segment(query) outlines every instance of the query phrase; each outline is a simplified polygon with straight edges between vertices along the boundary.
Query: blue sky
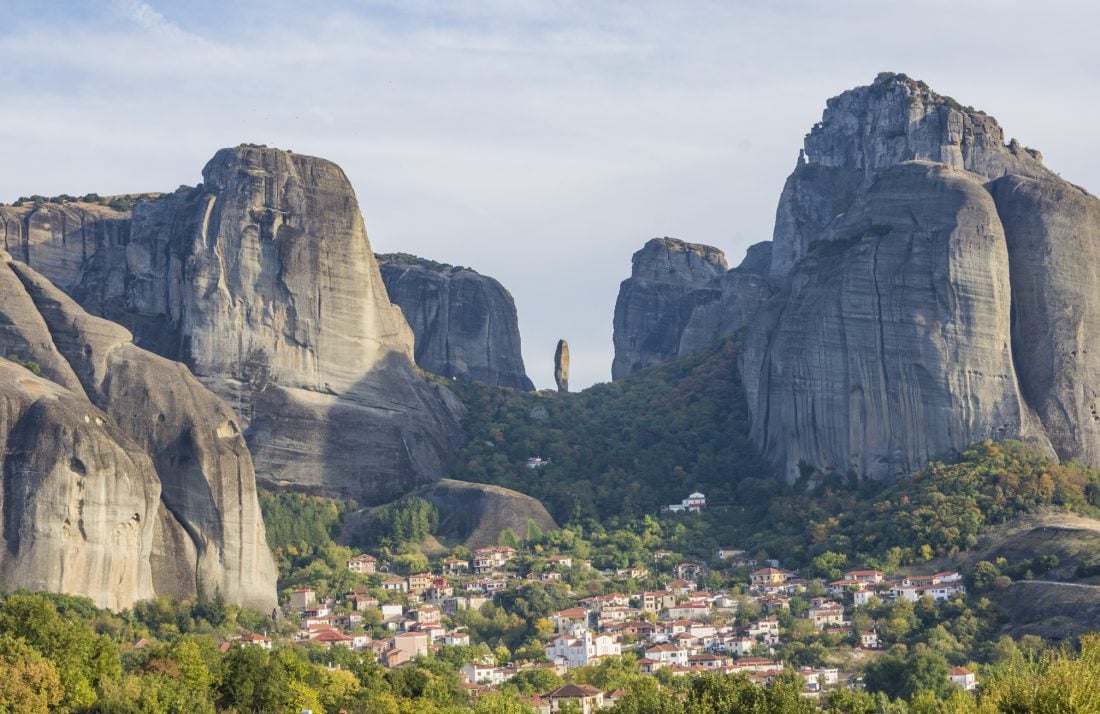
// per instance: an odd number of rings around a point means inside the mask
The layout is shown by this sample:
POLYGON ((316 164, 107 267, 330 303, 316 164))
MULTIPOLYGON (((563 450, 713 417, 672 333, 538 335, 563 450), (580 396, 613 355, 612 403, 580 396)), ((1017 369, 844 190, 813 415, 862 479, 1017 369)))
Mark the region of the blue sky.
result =
POLYGON ((1087 2, 757 2, 526 2, 522 0, 350 2, 108 0, 104 2, 1 0, 0 81, 5 89, 0 114, 0 202, 31 194, 166 190, 200 181, 201 167, 217 148, 249 141, 331 158, 345 169, 355 186, 375 251, 404 251, 473 268, 499 279, 516 297, 528 370, 538 386, 552 385, 552 354, 558 337, 569 339, 576 387, 610 379, 612 313, 619 282, 629 275, 630 255, 651 237, 667 235, 721 247, 734 265, 749 244, 770 238, 778 195, 809 127, 820 118, 825 99, 888 70, 909 74, 998 118, 1008 135, 1043 151, 1048 166, 1096 193, 1100 188, 1100 158, 1095 135, 1100 109, 1099 9, 1087 2))

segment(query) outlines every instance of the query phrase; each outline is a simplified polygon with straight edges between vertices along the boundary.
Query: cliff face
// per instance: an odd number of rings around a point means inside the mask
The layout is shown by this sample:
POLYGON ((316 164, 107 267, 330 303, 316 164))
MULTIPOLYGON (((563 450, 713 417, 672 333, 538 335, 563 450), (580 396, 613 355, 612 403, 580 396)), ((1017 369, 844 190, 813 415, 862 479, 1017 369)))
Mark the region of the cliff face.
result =
POLYGON ((86 595, 105 607, 122 608, 153 595, 194 596, 200 587, 223 594, 229 601, 262 609, 274 607, 276 571, 260 518, 251 459, 233 413, 183 367, 133 346, 130 334, 119 325, 88 315, 70 298, 29 267, 5 257, 0 269, 0 355, 36 367, 41 377, 0 358, 0 393, 8 406, 0 420, 0 439, 6 440, 3 461, 4 552, 0 555, 4 586, 54 590, 86 595))
POLYGON ((615 310, 614 325, 615 356, 612 368, 612 379, 621 379, 645 367, 697 350, 741 328, 771 294, 765 278, 769 244, 754 245, 743 264, 728 272, 724 254, 716 248, 667 238, 651 240, 632 257, 632 276, 621 284, 615 310))
POLYGON ((821 123, 815 126, 779 201, 770 272, 782 289, 751 322, 743 344, 741 366, 752 412, 754 440, 787 479, 797 478, 802 465, 887 479, 919 469, 930 459, 947 457, 982 438, 1023 438, 1100 466, 1100 420, 1093 376, 1098 324, 1094 296, 1100 293, 1100 276, 1094 266, 1100 246, 1100 202, 1043 168, 1039 154, 1009 141, 992 118, 964 107, 899 74, 830 99, 821 123))
POLYGON ((139 346, 188 365, 199 380, 237 410, 260 479, 274 485, 305 487, 373 503, 440 477, 448 458, 461 439, 461 405, 448 391, 423 381, 413 365, 413 335, 399 308, 391 304, 370 247, 354 194, 344 173, 332 162, 273 149, 241 147, 219 151, 203 170, 203 185, 136 205, 127 231, 120 233, 120 244, 106 236, 81 258, 44 262, 30 255, 31 265, 65 276, 65 289, 89 310, 129 328, 139 346), (79 279, 53 266, 81 264, 79 279))
POLYGON ((530 391, 535 387, 526 374, 522 356, 517 312, 512 296, 498 281, 469 269, 434 263, 405 255, 379 255, 377 259, 389 299, 400 307, 415 336, 415 362, 423 369, 446 377, 468 382, 479 381, 491 386, 508 387, 530 391))

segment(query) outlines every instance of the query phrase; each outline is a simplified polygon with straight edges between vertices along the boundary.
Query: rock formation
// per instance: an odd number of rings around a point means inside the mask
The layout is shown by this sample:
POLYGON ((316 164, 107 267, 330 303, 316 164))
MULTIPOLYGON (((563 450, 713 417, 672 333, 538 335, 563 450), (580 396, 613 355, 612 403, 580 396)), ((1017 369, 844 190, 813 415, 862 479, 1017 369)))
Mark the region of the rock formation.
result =
POLYGON ((480 381, 488 385, 532 391, 534 386, 526 374, 521 352, 517 313, 512 296, 498 281, 467 268, 444 265, 405 254, 377 255, 382 277, 390 300, 400 307, 415 336, 415 359, 418 366, 433 373, 467 382, 480 381))
POLYGON ((418 489, 415 493, 433 503, 440 511, 440 524, 437 530, 437 535, 460 540, 465 547, 472 549, 497 545, 503 530, 510 529, 520 539, 526 536, 528 523, 533 523, 544 532, 556 530, 558 525, 538 500, 516 491, 493 485, 443 479, 435 483, 418 489))
MULTIPOLYGON (((254 457, 257 477, 271 485, 307 488, 375 503, 442 476, 445 463, 461 440, 461 404, 446 390, 423 381, 413 365, 413 334, 398 308, 390 303, 370 247, 354 194, 344 173, 332 162, 273 149, 243 146, 219 151, 203 170, 203 185, 137 204, 121 245, 106 237, 84 256, 79 282, 65 270, 67 290, 89 310, 129 328, 137 345, 188 365, 199 380, 236 409, 254 457)), ((77 259, 42 264, 30 253, 31 267, 72 266, 77 259)), ((9 238, 8 243, 28 242, 26 235, 9 238)))
POLYGON ((645 367, 698 350, 742 328, 771 293, 766 277, 770 260, 770 243, 752 245, 743 263, 728 271, 724 254, 716 248, 665 237, 651 240, 632 257, 632 275, 621 284, 615 310, 613 379, 621 379, 645 367))
POLYGON ((769 274, 783 289, 752 319, 743 343, 741 369, 752 413, 754 440, 787 479, 796 479, 804 466, 889 479, 921 468, 928 459, 949 457, 974 441, 986 438, 1024 438, 1100 466, 1100 433, 1093 352, 1100 356, 1096 295, 1100 294, 1100 278, 1093 266, 1100 250, 1100 203, 1044 168, 1039 153, 1008 141, 994 119, 939 95, 903 75, 881 75, 871 86, 856 88, 829 101, 821 123, 813 128, 779 202, 769 274))
POLYGON ((209 594, 219 592, 230 601, 266 610, 275 604, 275 568, 260 516, 251 459, 233 413, 182 366, 137 348, 125 328, 88 314, 42 276, 4 253, 0 273, 0 357, 0 395, 6 406, 0 419, 3 461, 3 548, 0 552, 0 575, 6 588, 26 587, 84 594, 103 606, 119 609, 156 594, 191 598, 202 588, 209 594))
POLYGON ((555 366, 554 373, 555 382, 559 393, 566 393, 570 390, 568 384, 570 363, 568 343, 565 339, 560 339, 555 350, 554 362, 555 366))

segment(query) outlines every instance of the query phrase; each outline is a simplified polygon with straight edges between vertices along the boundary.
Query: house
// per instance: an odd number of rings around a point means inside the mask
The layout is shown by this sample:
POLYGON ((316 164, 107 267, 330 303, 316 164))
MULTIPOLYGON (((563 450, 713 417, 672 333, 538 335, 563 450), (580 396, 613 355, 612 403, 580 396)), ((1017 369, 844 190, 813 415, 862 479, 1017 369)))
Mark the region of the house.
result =
POLYGON ((360 612, 379 607, 379 601, 371 595, 369 591, 365 590, 354 590, 345 595, 345 602, 355 611, 360 612))
POLYGON ((681 563, 674 567, 674 574, 676 578, 687 580, 694 580, 704 573, 705 567, 699 563, 681 563))
POLYGON ((567 555, 552 555, 547 558, 547 564, 551 566, 555 566, 563 568, 571 568, 573 564, 572 557, 567 555))
POLYGON ((744 549, 730 548, 719 548, 717 551, 717 558, 721 560, 729 560, 744 555, 745 551, 744 549))
POLYGON ((443 613, 439 607, 430 604, 419 605, 408 614, 418 622, 424 624, 439 624, 443 613))
POLYGON ((844 610, 843 606, 835 602, 826 602, 810 608, 806 612, 805 617, 814 624, 815 628, 822 629, 828 625, 843 623, 844 610))
POLYGON ((441 645, 458 646, 470 646, 470 638, 468 634, 464 632, 451 632, 443 635, 438 641, 441 645))
POLYGON ((589 612, 586 608, 576 607, 555 612, 549 615, 548 619, 555 624, 559 632, 563 632, 578 624, 586 627, 588 623, 589 612))
POLYGON ((950 673, 949 677, 952 683, 967 691, 973 690, 977 688, 976 679, 974 673, 967 669, 962 667, 953 667, 950 673))
POLYGON ((768 588, 777 586, 781 586, 795 575, 792 571, 774 567, 769 567, 750 572, 750 581, 753 588, 768 588))
POLYGON ((608 634, 594 635, 586 629, 582 631, 556 637, 546 648, 546 657, 555 664, 561 664, 569 668, 585 666, 594 662, 603 657, 621 655, 621 647, 613 636, 608 634))
POLYGON ((658 612, 675 604, 675 594, 666 590, 661 591, 641 592, 641 601, 642 609, 647 612, 658 612))
POLYGON ((540 468, 551 463, 551 459, 544 460, 539 457, 533 457, 527 459, 526 464, 527 469, 535 469, 540 468))
POLYGON ((591 714, 604 707, 604 692, 589 685, 581 685, 568 683, 540 697, 551 702, 551 712, 560 711, 564 708, 569 708, 582 714, 591 714))
POLYGON ((685 619, 704 618, 710 615, 710 608, 705 602, 697 601, 687 601, 687 602, 667 608, 668 617, 676 619, 685 619))
POLYGON ((860 647, 867 649, 878 649, 880 646, 879 639, 877 633, 873 631, 865 631, 859 633, 860 647))
POLYGON ((426 656, 428 652, 428 635, 418 632, 406 632, 394 636, 392 639, 392 646, 397 649, 402 650, 409 654, 410 658, 418 656, 426 656))
POLYGON ((471 683, 476 684, 486 684, 490 686, 498 686, 506 680, 505 673, 503 669, 498 666, 475 662, 466 663, 459 672, 471 683))
POLYGON ((651 660, 655 660, 663 663, 667 665, 687 665, 688 659, 688 651, 683 647, 669 643, 659 644, 645 650, 645 658, 651 660))
POLYGON ((254 646, 268 650, 272 649, 272 639, 263 635, 255 633, 250 633, 235 639, 243 646, 254 646))
POLYGON ((425 592, 431 587, 434 577, 429 573, 421 573, 408 576, 407 581, 407 591, 418 594, 425 592))
POLYGON ((451 597, 454 593, 454 589, 445 578, 440 577, 432 580, 431 587, 423 594, 427 599, 438 601, 451 597))
POLYGON ((310 588, 303 588, 292 591, 290 598, 290 608, 301 611, 308 609, 316 603, 316 591, 310 588))
POLYGON ((885 574, 880 571, 874 570, 853 570, 845 573, 843 577, 844 581, 851 581, 869 583, 879 583, 885 581, 885 574))
POLYGON ((483 548, 475 550, 473 555, 472 566, 475 573, 485 573, 490 572, 502 566, 517 555, 515 549, 505 546, 483 548))
POLYGON ((450 575, 459 574, 469 570, 470 564, 468 560, 451 558, 442 560, 440 564, 443 572, 450 575))
POLYGON ((354 647, 354 638, 334 629, 323 629, 311 633, 309 639, 313 642, 323 645, 330 649, 334 646, 342 646, 350 648, 354 647))
POLYGON ((384 591, 395 592, 407 592, 408 586, 407 580, 404 578, 394 576, 383 579, 382 584, 382 588, 384 591))
POLYGON ((688 580, 678 578, 669 582, 666 586, 666 589, 678 595, 685 595, 697 589, 697 585, 695 583, 688 580))
POLYGON ((670 512, 698 512, 707 506, 705 496, 702 492, 694 492, 677 504, 671 504, 666 508, 670 512))
POLYGON ((349 571, 362 574, 373 574, 376 572, 377 562, 376 558, 367 554, 362 554, 347 560, 346 564, 349 571))
POLYGON ((653 552, 653 556, 655 561, 662 560, 671 557, 675 555, 672 551, 660 549, 653 552))
POLYGON ((408 652, 400 649, 390 648, 380 654, 378 660, 381 664, 390 669, 398 667, 408 662, 410 657, 408 652))
POLYGON ((646 577, 649 572, 647 568, 639 566, 629 566, 631 567, 616 569, 614 573, 616 577, 630 579, 640 579, 646 577))
POLYGON ((689 655, 688 660, 688 666, 693 667, 700 667, 706 670, 719 669, 725 666, 726 659, 718 655, 707 653, 701 654, 689 655))

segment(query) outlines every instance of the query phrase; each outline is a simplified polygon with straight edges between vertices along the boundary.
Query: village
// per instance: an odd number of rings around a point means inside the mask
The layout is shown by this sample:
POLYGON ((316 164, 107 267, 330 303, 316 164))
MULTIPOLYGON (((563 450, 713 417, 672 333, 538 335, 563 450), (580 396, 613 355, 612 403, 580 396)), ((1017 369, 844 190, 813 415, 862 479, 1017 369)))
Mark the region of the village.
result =
MULTIPOLYGON (((380 665, 392 670, 448 646, 470 650, 480 642, 456 622, 463 611, 476 611, 508 591, 530 584, 555 585, 571 595, 571 606, 548 613, 540 630, 545 657, 518 662, 494 652, 473 658, 462 666, 463 688, 471 700, 501 687, 525 670, 546 669, 565 679, 565 685, 524 698, 536 712, 557 712, 569 702, 583 713, 612 706, 622 693, 569 682, 570 671, 627 656, 639 674, 666 679, 699 673, 743 674, 756 683, 764 685, 784 671, 794 671, 804 681, 803 695, 814 698, 833 688, 860 688, 858 668, 796 665, 777 656, 790 637, 814 638, 848 654, 853 663, 872 657, 886 645, 872 618, 852 616, 877 604, 902 602, 935 607, 967 593, 961 575, 955 571, 888 576, 879 570, 849 570, 836 580, 803 577, 774 560, 757 560, 738 548, 719 548, 710 562, 740 580, 736 586, 709 591, 702 587, 713 566, 697 561, 676 562, 674 552, 654 551, 652 565, 601 571, 567 553, 541 554, 538 568, 526 568, 523 550, 504 545, 475 549, 468 558, 444 557, 433 563, 430 571, 398 576, 379 556, 359 554, 346 561, 347 570, 368 577, 371 586, 324 598, 311 588, 293 589, 283 609, 284 617, 298 625, 297 634, 287 642, 345 648, 373 655, 380 665), (569 590, 565 576, 582 574, 588 592, 569 590), (641 583, 656 587, 617 590, 617 585, 641 583)), ((975 673, 955 666, 949 675, 952 682, 966 691, 977 688, 975 673)), ((240 644, 270 648, 276 643, 271 636, 253 633, 239 637, 240 644)))

